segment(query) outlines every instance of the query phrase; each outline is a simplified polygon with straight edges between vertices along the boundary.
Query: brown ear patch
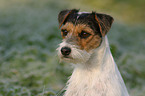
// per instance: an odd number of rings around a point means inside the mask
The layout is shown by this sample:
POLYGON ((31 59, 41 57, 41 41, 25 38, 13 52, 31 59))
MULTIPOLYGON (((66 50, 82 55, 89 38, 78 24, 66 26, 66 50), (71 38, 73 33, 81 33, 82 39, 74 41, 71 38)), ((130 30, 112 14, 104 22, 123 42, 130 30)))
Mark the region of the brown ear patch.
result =
POLYGON ((113 17, 112 17, 109 15, 98 13, 92 12, 92 14, 93 14, 95 19, 99 26, 100 30, 100 32, 102 35, 104 37, 110 29, 112 24, 114 20, 113 17))
POLYGON ((104 36, 106 34, 103 34, 102 29, 100 23, 100 21, 99 21, 97 16, 95 14, 95 20, 97 21, 100 31, 101 35, 104 36))
POLYGON ((64 16, 62 20, 59 25, 59 29, 60 28, 66 19, 68 15, 73 11, 71 10, 67 12, 64 16))
POLYGON ((64 24, 67 19, 68 16, 72 14, 76 13, 80 10, 74 9, 70 10, 64 10, 59 13, 58 17, 59 25, 59 29, 62 25, 63 24, 64 24))

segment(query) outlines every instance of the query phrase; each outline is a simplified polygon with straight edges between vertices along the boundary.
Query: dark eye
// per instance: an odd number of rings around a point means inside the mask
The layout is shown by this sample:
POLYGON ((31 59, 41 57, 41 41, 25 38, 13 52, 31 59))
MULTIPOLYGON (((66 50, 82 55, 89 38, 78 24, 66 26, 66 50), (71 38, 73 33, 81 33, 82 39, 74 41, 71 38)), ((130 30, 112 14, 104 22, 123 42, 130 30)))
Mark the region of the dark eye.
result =
POLYGON ((61 31, 63 36, 67 36, 68 32, 66 29, 62 29, 61 31))
POLYGON ((90 36, 91 34, 84 31, 82 31, 79 35, 79 37, 84 38, 84 39, 90 36))

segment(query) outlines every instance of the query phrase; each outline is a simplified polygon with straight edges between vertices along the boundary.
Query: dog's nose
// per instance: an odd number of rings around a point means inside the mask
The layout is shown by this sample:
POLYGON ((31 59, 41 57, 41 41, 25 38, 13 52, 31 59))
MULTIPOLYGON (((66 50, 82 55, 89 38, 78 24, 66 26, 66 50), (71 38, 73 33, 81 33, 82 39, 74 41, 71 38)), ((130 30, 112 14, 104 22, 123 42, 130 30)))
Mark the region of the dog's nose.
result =
POLYGON ((71 49, 68 47, 62 47, 61 50, 62 55, 66 56, 70 54, 71 53, 71 49))

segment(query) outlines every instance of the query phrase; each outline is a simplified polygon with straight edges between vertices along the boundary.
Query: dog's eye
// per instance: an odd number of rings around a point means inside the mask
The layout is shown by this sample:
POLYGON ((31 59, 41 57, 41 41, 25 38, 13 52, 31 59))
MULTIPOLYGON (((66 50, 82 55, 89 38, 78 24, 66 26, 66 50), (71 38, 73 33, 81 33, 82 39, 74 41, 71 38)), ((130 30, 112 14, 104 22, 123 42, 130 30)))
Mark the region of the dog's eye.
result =
POLYGON ((90 36, 91 34, 88 33, 84 31, 82 31, 79 35, 79 37, 84 38, 84 39, 90 36))
POLYGON ((62 29, 61 31, 63 36, 67 36, 68 32, 66 29, 62 29))

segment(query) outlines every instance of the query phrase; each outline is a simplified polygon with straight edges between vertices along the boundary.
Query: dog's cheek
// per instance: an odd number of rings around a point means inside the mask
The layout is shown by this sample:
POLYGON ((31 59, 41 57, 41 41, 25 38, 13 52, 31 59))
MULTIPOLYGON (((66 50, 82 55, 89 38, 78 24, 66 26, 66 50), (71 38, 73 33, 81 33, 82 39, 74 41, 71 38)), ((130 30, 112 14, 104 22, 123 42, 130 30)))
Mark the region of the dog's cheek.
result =
POLYGON ((97 35, 93 36, 90 40, 87 41, 89 42, 86 42, 86 46, 83 48, 88 52, 93 49, 95 49, 100 46, 101 42, 101 37, 97 35))
POLYGON ((78 37, 77 45, 80 46, 81 51, 82 50, 86 50, 87 52, 87 48, 88 44, 92 38, 91 35, 90 37, 86 39, 80 39, 82 38, 78 37))
POLYGON ((93 49, 95 49, 99 47, 101 43, 102 39, 99 35, 95 35, 90 44, 90 47, 93 49))

